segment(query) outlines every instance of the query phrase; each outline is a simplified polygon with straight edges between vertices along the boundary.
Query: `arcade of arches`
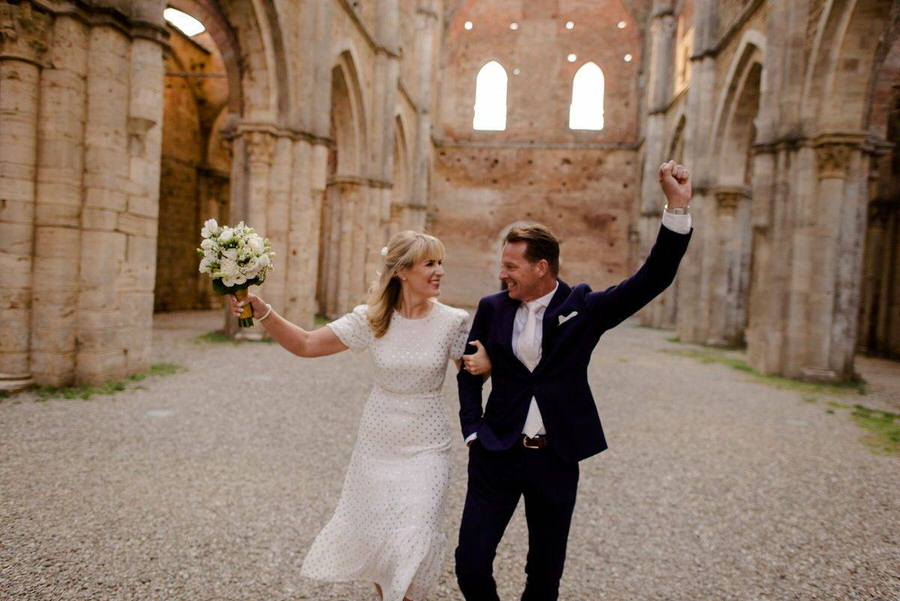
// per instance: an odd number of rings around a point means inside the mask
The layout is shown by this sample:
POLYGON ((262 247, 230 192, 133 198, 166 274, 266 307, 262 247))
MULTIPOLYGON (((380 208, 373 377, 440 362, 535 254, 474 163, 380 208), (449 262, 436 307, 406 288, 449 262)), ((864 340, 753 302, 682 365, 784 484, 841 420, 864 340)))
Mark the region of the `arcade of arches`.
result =
POLYGON ((604 287, 622 279, 640 263, 654 240, 663 207, 654 172, 669 157, 687 164, 694 176, 694 239, 675 284, 640 314, 645 325, 674 329, 683 341, 725 346, 746 345, 752 366, 766 373, 823 380, 851 379, 856 352, 900 358, 900 151, 900 4, 889 0, 616 0, 599 4, 567 0, 513 0, 502 4, 464 0, 0 0, 0 389, 114 380, 148 368, 154 312, 220 307, 196 268, 195 250, 202 221, 247 222, 270 239, 278 256, 264 295, 286 318, 309 327, 317 314, 334 317, 362 301, 379 263, 378 251, 392 233, 407 228, 426 230, 444 239, 448 249, 443 299, 467 307, 496 288, 496 256, 503 231, 518 220, 538 220, 556 230, 563 242, 562 278, 604 287), (473 128, 477 76, 488 63, 503 83, 478 97, 502 125, 473 128), (573 100, 573 80, 579 71, 592 74, 598 107, 592 116, 590 96, 573 100), (185 33, 163 17, 166 8, 179 9, 202 23, 201 33, 185 33))

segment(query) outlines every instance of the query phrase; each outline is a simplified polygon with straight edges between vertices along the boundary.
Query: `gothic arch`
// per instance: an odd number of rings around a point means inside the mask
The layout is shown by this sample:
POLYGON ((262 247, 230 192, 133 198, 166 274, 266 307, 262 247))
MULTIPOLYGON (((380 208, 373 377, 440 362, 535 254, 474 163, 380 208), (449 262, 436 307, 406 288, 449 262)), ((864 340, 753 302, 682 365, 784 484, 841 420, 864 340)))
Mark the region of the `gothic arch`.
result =
POLYGON ((807 131, 813 135, 832 131, 857 132, 863 129, 871 100, 872 81, 875 71, 877 41, 884 29, 891 6, 891 0, 828 0, 823 8, 812 44, 804 80, 802 122, 807 131))
POLYGON ((388 225, 387 237, 408 226, 403 218, 404 208, 410 203, 411 173, 411 168, 409 152, 409 142, 407 138, 407 129, 404 125, 402 115, 397 114, 395 118, 393 169, 393 185, 390 206, 389 227, 388 225))
POLYGON ((740 102, 744 97, 748 81, 758 84, 758 95, 764 91, 764 81, 761 77, 753 82, 755 68, 760 69, 759 76, 765 61, 765 38, 762 33, 755 30, 748 30, 744 34, 727 72, 725 82, 715 114, 712 131, 712 142, 715 149, 714 157, 721 151, 724 136, 727 130, 732 126, 736 112, 739 108, 740 102))
POLYGON ((344 50, 339 56, 332 70, 332 99, 331 97, 333 138, 337 152, 335 174, 339 176, 353 175, 362 176, 367 141, 366 112, 359 74, 352 50, 344 50))
POLYGON ((670 142, 667 147, 668 151, 665 156, 669 159, 674 160, 679 163, 684 163, 684 151, 686 120, 686 116, 683 109, 676 121, 676 126, 673 132, 670 142))

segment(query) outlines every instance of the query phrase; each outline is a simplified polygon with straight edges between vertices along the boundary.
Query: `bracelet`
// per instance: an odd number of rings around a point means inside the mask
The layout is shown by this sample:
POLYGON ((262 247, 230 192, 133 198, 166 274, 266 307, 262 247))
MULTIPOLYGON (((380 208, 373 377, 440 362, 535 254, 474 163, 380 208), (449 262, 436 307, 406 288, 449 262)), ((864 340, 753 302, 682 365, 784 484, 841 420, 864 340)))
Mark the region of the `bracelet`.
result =
POLYGON ((265 314, 257 319, 257 321, 262 321, 268 318, 270 315, 272 311, 272 307, 270 304, 266 303, 267 310, 265 314))
POLYGON ((679 215, 685 215, 689 214, 689 207, 674 207, 670 208, 667 204, 664 208, 664 210, 672 214, 679 215))

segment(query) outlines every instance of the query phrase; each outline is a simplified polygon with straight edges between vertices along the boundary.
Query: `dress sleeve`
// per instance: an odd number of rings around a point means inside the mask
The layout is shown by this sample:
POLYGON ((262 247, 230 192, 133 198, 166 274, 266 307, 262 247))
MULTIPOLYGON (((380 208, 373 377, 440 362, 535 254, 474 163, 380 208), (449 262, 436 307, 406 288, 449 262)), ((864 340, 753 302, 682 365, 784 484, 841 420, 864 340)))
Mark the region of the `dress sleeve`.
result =
POLYGON ((449 358, 453 360, 457 360, 461 358, 465 351, 469 330, 469 316, 467 312, 460 309, 456 317, 457 322, 452 333, 449 358))
POLYGON ((351 351, 360 352, 368 348, 373 340, 373 334, 367 318, 367 305, 359 305, 353 309, 353 311, 332 322, 327 325, 344 345, 348 347, 351 351))

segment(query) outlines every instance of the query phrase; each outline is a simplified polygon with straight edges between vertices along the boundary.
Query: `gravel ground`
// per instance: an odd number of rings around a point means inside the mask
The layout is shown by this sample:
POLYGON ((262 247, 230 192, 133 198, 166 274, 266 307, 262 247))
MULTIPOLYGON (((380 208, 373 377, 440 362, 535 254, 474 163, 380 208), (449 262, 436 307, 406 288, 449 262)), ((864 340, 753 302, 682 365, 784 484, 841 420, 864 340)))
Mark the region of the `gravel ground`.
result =
MULTIPOLYGON (((25 393, 0 402, 0 599, 314 599, 319 601, 372 599, 371 586, 318 584, 298 576, 305 551, 336 503, 370 380, 368 361, 349 354, 302 362, 272 344, 196 344, 192 338, 219 325, 217 313, 159 315, 155 336, 154 357, 186 367, 185 373, 146 379, 124 393, 87 400, 39 400, 25 393)), ((660 351, 684 347, 666 341, 671 334, 626 324, 604 336, 591 364, 591 376, 611 450, 584 462, 561 595, 564 600, 877 599, 900 600, 900 458, 873 453, 861 440, 864 434, 842 408, 828 412, 830 398, 811 399, 761 383, 736 370, 660 351)), ((503 600, 517 599, 522 587, 527 540, 521 504, 500 548, 495 566, 503 600)), ((864 398, 848 392, 843 402, 897 406, 900 364, 865 361, 862 370, 873 368, 872 391, 864 398)), ((455 540, 465 489, 465 451, 461 442, 454 450, 447 530, 455 540)), ((460 599, 448 554, 444 576, 432 600, 460 599)), ((448 377, 445 406, 455 425, 455 381, 448 377)))

